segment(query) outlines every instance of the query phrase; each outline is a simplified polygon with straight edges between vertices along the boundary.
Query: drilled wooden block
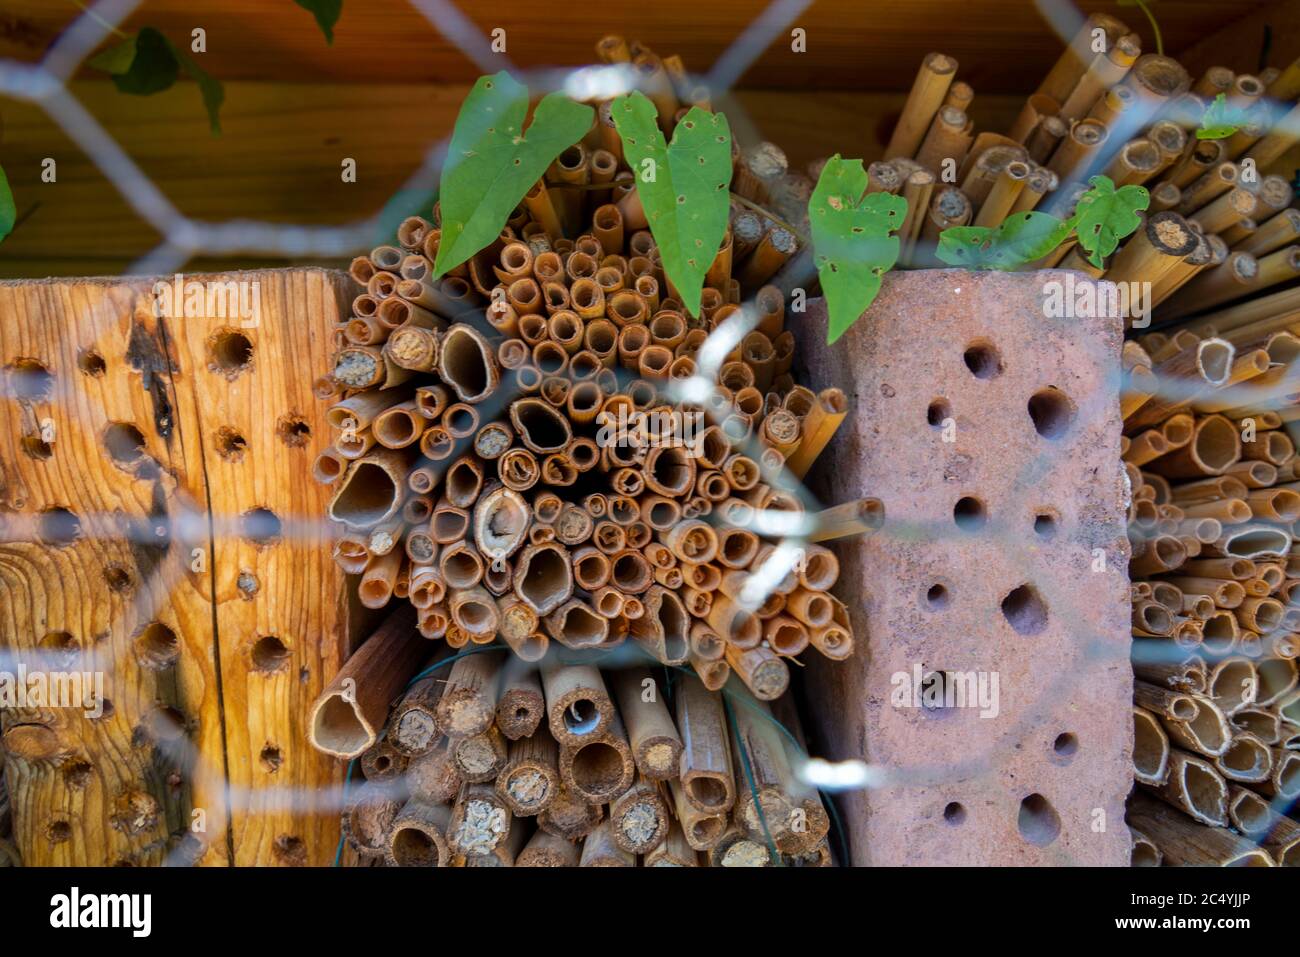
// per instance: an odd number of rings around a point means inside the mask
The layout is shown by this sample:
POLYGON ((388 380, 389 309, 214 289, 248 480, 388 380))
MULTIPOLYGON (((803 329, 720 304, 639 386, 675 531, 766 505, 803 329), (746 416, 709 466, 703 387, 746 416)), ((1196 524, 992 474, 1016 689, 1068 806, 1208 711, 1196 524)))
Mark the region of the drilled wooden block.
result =
POLYGON ((326 864, 333 860, 339 832, 337 808, 342 768, 310 748, 302 722, 310 704, 349 654, 352 635, 343 578, 329 557, 328 532, 320 521, 328 492, 310 480, 310 462, 328 440, 322 405, 311 394, 311 381, 328 362, 331 330, 346 306, 345 277, 316 269, 185 277, 211 283, 258 283, 259 316, 155 314, 152 280, 0 283, 0 359, 5 385, 0 412, 0 649, 33 668, 54 658, 104 672, 111 713, 97 720, 66 709, 31 714, 1 712, 16 840, 28 864, 160 863, 170 855, 207 864, 326 864))
POLYGON ((1131 782, 1128 562, 1117 393, 1121 324, 1116 318, 1048 318, 1043 307, 1048 283, 1067 281, 1063 271, 1013 274, 936 270, 890 275, 871 310, 834 346, 826 346, 824 303, 814 299, 805 321, 795 324, 806 379, 819 387, 838 385, 851 394, 852 414, 811 475, 814 489, 828 504, 872 494, 885 502, 886 524, 876 536, 837 545, 844 566, 838 591, 854 615, 859 648, 848 663, 816 662, 806 684, 823 752, 830 758, 863 758, 888 776, 884 786, 844 796, 854 864, 1127 864, 1129 843, 1122 811, 1131 782), (931 708, 911 693, 917 673, 932 696, 945 685, 968 706, 931 708))

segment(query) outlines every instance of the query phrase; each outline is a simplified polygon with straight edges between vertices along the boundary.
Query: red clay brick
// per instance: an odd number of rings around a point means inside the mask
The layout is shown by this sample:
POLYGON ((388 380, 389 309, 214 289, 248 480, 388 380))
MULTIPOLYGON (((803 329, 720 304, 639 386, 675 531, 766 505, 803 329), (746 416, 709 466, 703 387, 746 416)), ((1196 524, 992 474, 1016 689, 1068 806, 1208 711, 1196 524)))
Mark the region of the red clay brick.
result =
POLYGON ((810 476, 813 490, 828 504, 872 494, 885 502, 887 524, 875 537, 839 544, 843 573, 837 592, 853 611, 858 651, 849 662, 816 661, 805 683, 821 753, 829 759, 860 757, 891 772, 894 784, 844 797, 853 864, 1127 865, 1129 840, 1123 802, 1131 786, 1131 694, 1125 493, 1119 453, 1120 423, 1117 395, 1121 326, 1116 318, 1045 318, 1044 283, 1065 280, 1067 273, 1010 274, 939 270, 890 275, 871 312, 834 346, 826 346, 824 303, 810 300, 808 315, 791 317, 804 367, 799 381, 842 387, 851 396, 851 415, 810 476), (936 712, 891 706, 892 676, 919 663, 927 670, 997 672, 1001 713, 984 719, 975 708, 936 712), (1046 388, 1061 390, 1073 406, 1073 417, 1056 437, 1040 436, 1029 411, 1031 397, 1046 388), (1046 606, 1045 621, 1022 620, 1019 632, 1000 609, 1006 595, 1030 583, 1046 606), (983 528, 962 531, 954 521, 954 506, 965 495, 979 500, 987 514, 983 528), (945 401, 956 424, 954 443, 926 418, 934 400, 945 401), (963 357, 971 343, 991 347, 974 374, 963 357), (1034 530, 1038 512, 1054 514, 1055 534, 1046 538, 1034 530), (946 587, 946 607, 927 608, 927 592, 935 583, 946 587), (1053 745, 1060 735, 1073 735, 1074 753, 1059 755, 1053 745), (952 801, 961 805, 965 820, 950 823, 943 812, 952 801), (1105 550, 1105 571, 1094 572, 1095 548, 1105 550), (1051 818, 1043 800, 1059 819, 1059 834, 1040 822, 1051 818), (1022 801, 1028 800, 1027 837, 1020 825, 1022 801))

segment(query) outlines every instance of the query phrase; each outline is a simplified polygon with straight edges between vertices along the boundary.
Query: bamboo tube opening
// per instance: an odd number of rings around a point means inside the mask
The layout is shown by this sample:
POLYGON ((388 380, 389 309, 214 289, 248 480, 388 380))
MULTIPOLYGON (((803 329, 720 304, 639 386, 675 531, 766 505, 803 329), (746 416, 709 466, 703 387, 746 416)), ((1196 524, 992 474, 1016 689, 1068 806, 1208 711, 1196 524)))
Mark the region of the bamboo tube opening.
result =
POLYGON ((1138 781, 1150 784, 1162 784, 1168 776, 1169 743, 1167 735, 1154 715, 1144 709, 1135 707, 1133 711, 1134 717, 1134 735, 1133 756, 1134 774, 1138 781))
POLYGON ((440 345, 439 370, 442 380, 451 387, 463 402, 479 402, 495 391, 499 375, 494 350, 481 334, 469 326, 455 325, 448 330, 440 345))
POLYGON ((1217 755, 1222 753, 1229 743, 1231 733, 1223 714, 1211 701, 1203 699, 1196 703, 1196 715, 1189 720, 1179 722, 1175 727, 1186 732, 1189 744, 1194 744, 1198 752, 1210 755, 1217 755))
POLYGON ((483 573, 482 561, 474 551, 463 545, 453 545, 444 550, 440 558, 439 565, 445 585, 450 588, 469 588, 481 581, 483 573))
POLYGON ((1260 526, 1255 526, 1228 532, 1220 542, 1220 548, 1230 556, 1250 558, 1284 554, 1290 545, 1290 536, 1277 529, 1260 526))
POLYGON ((1265 780, 1272 766, 1272 758, 1268 748, 1251 734, 1243 733, 1233 738, 1222 755, 1216 758, 1216 766, 1230 780, 1251 782, 1265 780))
POLYGON ((591 803, 602 803, 620 793, 628 785, 624 756, 614 745, 603 741, 591 741, 579 745, 572 754, 571 776, 572 782, 583 796, 591 803))
POLYGON ((343 484, 329 506, 330 518, 356 528, 367 528, 379 523, 394 514, 404 494, 389 468, 377 462, 358 459, 343 478, 343 484))
POLYGON ((515 592, 540 615, 546 615, 556 608, 571 595, 573 587, 571 568, 567 552, 562 546, 551 542, 527 547, 522 554, 516 567, 515 592))
POLYGON ((510 405, 510 420, 516 431, 529 450, 540 454, 563 451, 572 438, 572 431, 568 420, 554 408, 542 400, 534 399, 519 399, 510 405))

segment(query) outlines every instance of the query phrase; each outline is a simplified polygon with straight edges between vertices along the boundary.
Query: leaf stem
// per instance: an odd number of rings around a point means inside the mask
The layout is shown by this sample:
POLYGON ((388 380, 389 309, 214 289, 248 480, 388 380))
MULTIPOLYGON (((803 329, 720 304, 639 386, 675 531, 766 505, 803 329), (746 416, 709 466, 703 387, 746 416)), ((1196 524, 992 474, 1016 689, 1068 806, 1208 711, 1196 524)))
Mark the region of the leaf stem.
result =
POLYGON ((1145 0, 1133 0, 1136 4, 1143 12, 1147 18, 1153 31, 1156 44, 1157 53, 1163 56, 1163 46, 1161 33, 1157 22, 1153 14, 1145 0))
POLYGON ((71 3, 102 26, 108 29, 119 38, 124 39, 129 39, 129 35, 104 19, 81 0, 70 0, 71 3))

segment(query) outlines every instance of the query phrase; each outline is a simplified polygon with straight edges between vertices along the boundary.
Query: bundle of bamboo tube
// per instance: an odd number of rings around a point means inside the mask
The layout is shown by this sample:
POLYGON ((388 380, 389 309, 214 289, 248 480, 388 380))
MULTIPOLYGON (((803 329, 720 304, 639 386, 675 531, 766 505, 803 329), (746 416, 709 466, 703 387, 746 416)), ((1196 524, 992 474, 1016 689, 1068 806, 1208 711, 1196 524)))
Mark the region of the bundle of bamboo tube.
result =
POLYGON ((1300 865, 1300 825, 1285 814, 1300 792, 1300 701, 1296 657, 1300 647, 1300 489, 1295 445, 1276 406, 1300 393, 1300 339, 1292 333, 1201 335, 1185 327, 1174 333, 1153 332, 1126 343, 1122 358, 1129 375, 1122 397, 1125 431, 1122 448, 1131 496, 1129 512, 1135 681, 1133 763, 1139 790, 1130 807, 1135 863, 1300 865))
POLYGON ((816 792, 797 778, 801 736, 791 707, 771 707, 737 690, 728 702, 683 668, 666 681, 663 672, 620 661, 617 669, 551 659, 536 667, 502 649, 438 657, 410 683, 388 715, 382 737, 359 758, 365 780, 351 792, 343 816, 343 835, 361 862, 391 866, 830 866, 829 819, 816 792))
POLYGON ((1291 207, 1295 192, 1285 177, 1270 169, 1300 138, 1300 68, 1267 69, 1254 76, 1214 66, 1197 80, 1172 57, 1141 52, 1141 38, 1115 17, 1099 12, 1089 17, 1007 132, 977 132, 967 113, 975 91, 956 77, 958 65, 954 58, 934 52, 924 59, 881 163, 872 164, 872 182, 909 198, 909 214, 901 231, 904 265, 937 265, 933 250, 943 229, 965 225, 996 226, 1012 213, 1038 209, 1066 218, 1094 175, 1106 174, 1117 185, 1146 185, 1152 194, 1147 223, 1158 213, 1165 214, 1163 229, 1140 230, 1100 269, 1089 263, 1071 239, 1034 265, 1078 268, 1096 277, 1152 282, 1155 303, 1167 301, 1168 318, 1253 295, 1300 277, 1300 213, 1291 207), (1194 134, 1211 102, 1222 92, 1241 128, 1223 139, 1200 139, 1194 134), (1106 36, 1104 52, 1094 52, 1098 30, 1106 36))
MULTIPOLYGON (((785 295, 768 282, 793 248, 759 202, 741 198, 707 276, 699 317, 686 314, 668 277, 605 108, 586 138, 560 155, 488 247, 438 281, 430 279, 441 239, 439 210, 402 221, 395 241, 353 261, 350 274, 363 289, 337 331, 334 369, 316 384, 337 437, 315 462, 314 476, 335 489, 327 515, 336 524, 335 559, 357 582, 357 599, 367 608, 407 607, 361 647, 313 709, 312 744, 340 758, 356 758, 381 739, 387 708, 426 651, 402 629, 453 648, 502 643, 520 660, 547 663, 562 655, 632 646, 663 667, 686 667, 713 693, 733 678, 759 701, 774 701, 789 687, 789 662, 809 647, 834 660, 852 655, 854 638, 846 606, 828 591, 838 578, 838 560, 821 542, 878 529, 884 514, 875 498, 808 513, 798 484, 848 413, 845 394, 835 387, 816 393, 793 382, 793 334, 785 328, 785 295), (797 553, 778 548, 776 518, 802 522, 797 553), (701 351, 716 329, 736 341, 706 361, 701 351)), ((681 66, 610 38, 598 48, 606 58, 630 57, 641 74, 665 78, 650 85, 666 132, 696 94, 676 84, 681 66)), ((779 150, 738 152, 735 191, 770 202, 788 187, 779 150)))

